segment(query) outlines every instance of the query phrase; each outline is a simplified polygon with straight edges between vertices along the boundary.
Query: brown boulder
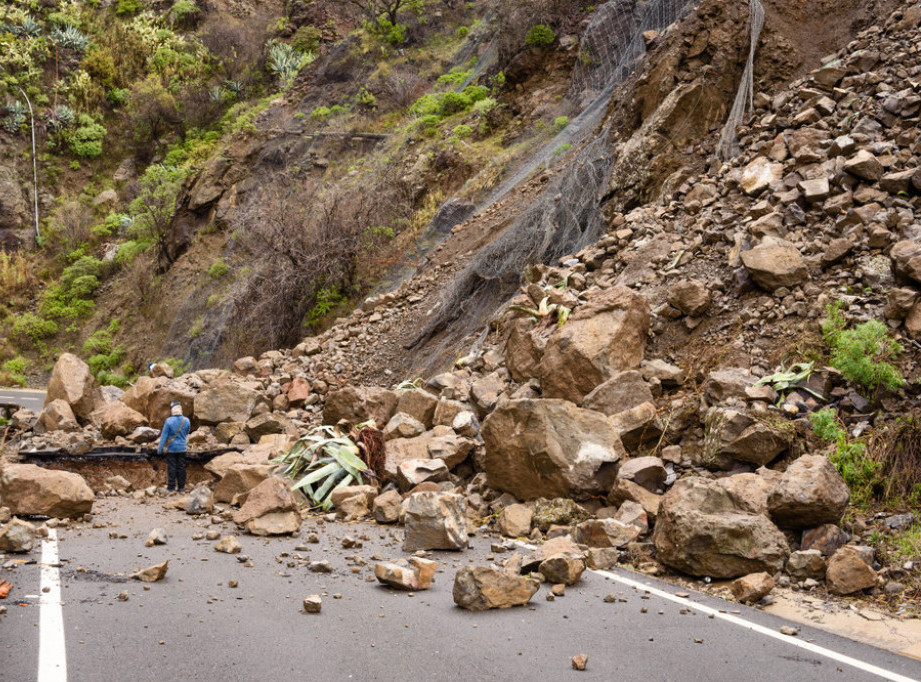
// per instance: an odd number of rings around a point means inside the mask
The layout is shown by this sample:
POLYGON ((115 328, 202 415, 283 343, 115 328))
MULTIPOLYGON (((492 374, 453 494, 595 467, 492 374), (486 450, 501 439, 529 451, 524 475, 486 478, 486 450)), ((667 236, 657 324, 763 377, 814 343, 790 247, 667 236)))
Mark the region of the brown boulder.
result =
POLYGON ((921 282, 921 244, 911 241, 906 241, 902 240, 893 245, 890 251, 890 257, 892 261, 893 271, 898 277, 916 282, 921 282))
POLYGON ((649 307, 645 298, 626 286, 616 286, 597 295, 576 309, 564 326, 556 330, 549 337, 538 369, 544 397, 566 399, 580 405, 585 396, 616 372, 639 367, 644 355, 649 324, 649 307))
POLYGON ((804 283, 808 278, 808 273, 805 261, 797 249, 791 244, 782 240, 766 240, 762 244, 741 253, 742 262, 754 281, 760 286, 768 291, 772 291, 780 287, 792 287, 804 283))
POLYGON ((94 394, 95 382, 88 365, 75 355, 68 353, 63 353, 55 363, 48 386, 45 399, 45 406, 49 405, 53 401, 59 399, 68 403, 77 419, 82 421, 88 419, 94 408, 94 394))
POLYGON ((32 464, 13 464, 5 467, 0 475, 0 498, 13 515, 36 515, 60 518, 75 518, 91 511, 95 497, 92 491, 82 476, 75 473, 45 469, 32 464))
POLYGON ((640 528, 632 524, 627 524, 612 518, 594 519, 583 522, 576 526, 573 538, 576 543, 592 547, 611 547, 620 548, 637 539, 641 532, 640 528))
POLYGON ((585 569, 586 565, 583 559, 564 554, 556 554, 546 559, 540 563, 539 571, 548 582, 555 584, 561 584, 569 586, 577 583, 585 569))
POLYGON ((801 540, 801 550, 817 549, 822 555, 827 557, 832 555, 841 547, 847 544, 850 538, 848 534, 838 526, 834 524, 825 524, 804 531, 801 540))
POLYGON ((857 547, 849 545, 837 550, 827 562, 826 575, 826 581, 829 591, 835 594, 844 595, 849 594, 876 586, 877 578, 876 572, 865 562, 861 552, 857 547))
POLYGON ((483 423, 482 434, 485 445, 484 465, 490 486, 511 493, 523 501, 542 497, 581 497, 606 494, 615 480, 617 463, 625 453, 619 436, 606 417, 600 413, 580 408, 565 400, 511 400, 494 410, 483 423))
POLYGON ((73 412, 69 404, 65 400, 57 399, 46 403, 44 408, 40 414, 37 421, 36 428, 39 433, 45 432, 62 431, 74 431, 79 429, 79 425, 73 412))
POLYGON ((214 485, 214 500, 218 502, 231 503, 240 495, 245 495, 269 477, 275 469, 277 465, 269 464, 249 464, 241 462, 229 466, 224 476, 214 485))
POLYGON ((710 304, 710 294, 705 284, 697 280, 682 280, 669 285, 667 297, 668 303, 686 315, 697 317, 705 313, 710 304))
POLYGON ((337 424, 340 420, 344 420, 353 425, 370 420, 374 420, 378 427, 383 427, 395 413, 400 395, 396 392, 387 389, 376 387, 360 387, 349 386, 333 391, 328 394, 323 411, 323 423, 333 425, 337 424))
POLYGON ((404 414, 415 419, 427 428, 431 427, 433 423, 434 412, 438 403, 438 398, 425 390, 419 389, 410 389, 399 393, 399 397, 397 405, 397 412, 404 414))
POLYGON ((460 495, 450 493, 418 492, 409 496, 405 509, 405 525, 404 550, 409 552, 424 549, 461 550, 467 547, 468 542, 464 500, 460 495))
POLYGON ((276 477, 270 477, 260 483, 249 491, 245 504, 234 514, 233 521, 239 525, 243 525, 248 521, 271 513, 295 511, 297 507, 297 501, 287 484, 283 479, 276 477))
POLYGON ((126 436, 132 433, 136 428, 147 425, 148 421, 143 415, 132 409, 122 402, 118 401, 106 404, 93 412, 90 419, 98 427, 105 438, 112 439, 118 436, 126 436))
POLYGON ((763 572, 748 574, 733 581, 730 586, 733 596, 739 601, 745 603, 754 603, 759 601, 769 593, 774 588, 775 584, 773 577, 769 573, 763 572))
POLYGON ((153 378, 148 376, 140 376, 133 385, 120 396, 119 400, 132 409, 141 414, 147 416, 149 421, 150 409, 149 411, 151 397, 155 391, 165 385, 168 380, 164 377, 153 378))
POLYGON ((736 501, 727 489, 716 482, 697 477, 690 477, 678 481, 664 497, 657 517, 653 540, 659 560, 671 567, 692 575, 719 578, 732 578, 760 571, 775 573, 783 567, 789 554, 789 550, 785 537, 766 515, 749 512, 736 501))
POLYGON ((505 536, 514 538, 519 537, 527 537, 530 532, 533 515, 533 510, 526 505, 518 504, 512 504, 502 509, 497 520, 497 526, 500 533, 505 536))
POLYGON ((849 500, 849 489, 843 479, 829 459, 823 455, 804 455, 790 464, 768 497, 768 505, 771 517, 779 526, 789 528, 807 528, 827 523, 837 523, 841 519, 849 500))
POLYGON ((231 381, 226 381, 195 395, 193 403, 193 410, 198 423, 209 425, 218 424, 222 422, 247 422, 252 414, 260 396, 256 391, 231 381))
POLYGON ((453 598, 455 603, 462 608, 473 611, 481 611, 491 609, 502 609, 526 604, 539 589, 540 583, 536 580, 524 577, 489 566, 464 566, 456 573, 453 589, 453 598))

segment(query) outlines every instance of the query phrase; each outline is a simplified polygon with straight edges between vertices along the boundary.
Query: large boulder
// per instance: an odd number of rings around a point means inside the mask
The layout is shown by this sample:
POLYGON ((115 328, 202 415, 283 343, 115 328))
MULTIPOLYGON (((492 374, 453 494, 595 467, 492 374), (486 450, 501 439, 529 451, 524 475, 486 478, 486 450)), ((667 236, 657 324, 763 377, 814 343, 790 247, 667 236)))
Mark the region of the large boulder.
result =
POLYGON ((183 415, 191 419, 195 419, 194 403, 197 392, 184 383, 183 379, 168 380, 164 385, 158 387, 150 393, 145 414, 152 427, 160 429, 167 418, 171 413, 171 405, 175 400, 181 404, 183 415))
POLYGON ((539 589, 540 583, 535 579, 523 577, 512 572, 503 571, 491 566, 464 566, 456 573, 453 589, 453 598, 455 603, 462 608, 473 611, 481 611, 491 609, 502 609, 526 604, 539 589))
POLYGON ((794 432, 791 425, 783 423, 772 423, 760 416, 721 407, 713 407, 707 413, 704 420, 705 434, 702 460, 705 465, 712 468, 730 468, 726 463, 733 460, 751 463, 760 466, 766 465, 792 445, 794 432))
POLYGON ((45 405, 49 405, 53 401, 59 399, 68 403, 77 419, 82 421, 89 419, 94 407, 94 395, 95 381, 88 365, 76 355, 69 353, 63 353, 55 364, 49 382, 46 394, 45 405))
POLYGON ((462 550, 467 547, 468 541, 463 496, 451 493, 420 492, 410 495, 405 505, 405 527, 404 550, 410 552, 422 549, 462 550))
POLYGON ((849 502, 849 490, 846 483, 828 458, 823 455, 803 455, 790 464, 768 497, 769 514, 779 526, 787 528, 809 528, 823 524, 835 524, 839 522, 849 502))
POLYGON ((765 515, 754 512, 719 481, 712 481, 699 477, 690 477, 678 481, 664 497, 657 517, 653 540, 659 560, 671 567, 694 576, 708 576, 725 579, 765 571, 773 574, 783 568, 790 551, 783 533, 765 515))
POLYGON ((616 286, 595 296, 577 309, 563 326, 552 333, 548 339, 538 369, 544 397, 565 399, 580 404, 585 396, 616 372, 639 367, 644 355, 649 324, 649 307, 645 298, 626 286, 616 286))
POLYGON ((214 498, 216 502, 232 503, 239 496, 245 495, 269 477, 276 468, 276 465, 263 463, 251 464, 242 462, 229 466, 224 476, 214 485, 214 498))
POLYGON ((754 281, 760 286, 768 291, 772 291, 780 287, 792 287, 804 283, 808 278, 808 273, 805 261, 796 247, 786 241, 774 239, 766 239, 762 244, 741 253, 742 262, 754 281))
POLYGON ((381 428, 385 426, 396 411, 400 398, 400 394, 394 391, 377 387, 361 387, 347 386, 341 389, 330 392, 327 397, 323 412, 323 420, 325 424, 336 425, 341 419, 353 424, 373 420, 381 428))
POLYGON ((900 241, 893 245, 890 251, 890 257, 892 261, 893 271, 898 277, 916 282, 921 282, 921 244, 911 241, 900 241))
POLYGON ((837 550, 828 561, 825 576, 829 591, 834 594, 845 595, 876 586, 877 574, 865 560, 863 553, 857 546, 847 545, 837 550))
POLYGON ((149 376, 140 376, 133 385, 120 396, 119 400, 135 411, 149 418, 151 397, 156 390, 165 385, 168 380, 166 377, 162 377, 153 378, 149 376))
POLYGON ((292 492, 284 480, 277 477, 270 477, 250 490, 245 503, 233 516, 234 522, 242 526, 249 520, 275 512, 285 512, 297 510, 297 502, 292 492))
POLYGON ((65 400, 60 399, 56 399, 46 403, 37 420, 36 429, 39 433, 45 432, 62 431, 74 431, 79 429, 79 425, 71 407, 65 400))
POLYGON ((510 323, 505 345, 505 354, 506 367, 514 380, 523 383, 540 375, 539 367, 546 345, 547 339, 545 335, 536 329, 535 324, 531 318, 520 317, 515 319, 510 323))
POLYGON ((194 397, 193 408, 196 419, 201 424, 212 425, 224 422, 247 422, 252 414, 259 398, 259 393, 245 386, 230 381, 226 381, 201 392, 194 397))
POLYGON ((91 511, 95 497, 93 492, 82 476, 75 473, 46 469, 30 464, 13 464, 5 467, 0 475, 0 498, 14 515, 38 515, 59 518, 75 518, 91 511))
POLYGON ((145 417, 122 402, 118 401, 105 404, 91 414, 91 421, 98 427, 105 438, 112 439, 118 436, 126 436, 134 432, 136 428, 145 426, 149 423, 145 417))
POLYGON ((422 389, 415 388, 400 392, 397 405, 397 412, 404 414, 415 419, 426 427, 431 427, 433 420, 435 410, 438 403, 438 398, 434 395, 422 389))
POLYGON ((483 422, 482 435, 485 445, 484 464, 490 486, 508 492, 523 500, 545 497, 583 497, 607 494, 615 480, 618 462, 624 454, 624 448, 616 430, 603 414, 583 409, 566 400, 511 400, 499 407, 483 422))

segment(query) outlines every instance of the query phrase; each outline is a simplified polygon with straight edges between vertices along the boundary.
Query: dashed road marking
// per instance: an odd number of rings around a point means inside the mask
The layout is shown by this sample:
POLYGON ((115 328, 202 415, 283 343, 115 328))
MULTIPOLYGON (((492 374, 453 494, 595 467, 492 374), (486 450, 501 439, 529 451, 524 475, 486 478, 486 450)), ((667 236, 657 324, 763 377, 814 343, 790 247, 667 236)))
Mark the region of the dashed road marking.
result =
POLYGON ((65 637, 62 608, 57 536, 55 529, 49 529, 48 536, 42 543, 40 611, 40 633, 39 656, 37 682, 66 682, 67 676, 65 637))

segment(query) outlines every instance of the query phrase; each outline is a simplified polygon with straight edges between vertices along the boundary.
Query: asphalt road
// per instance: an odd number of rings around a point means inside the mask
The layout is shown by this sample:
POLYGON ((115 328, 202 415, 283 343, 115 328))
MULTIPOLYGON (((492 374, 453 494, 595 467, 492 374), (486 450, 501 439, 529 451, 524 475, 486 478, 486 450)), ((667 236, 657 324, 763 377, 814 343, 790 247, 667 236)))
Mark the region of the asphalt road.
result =
POLYGON ((39 640, 47 635, 45 606, 37 605, 41 595, 39 565, 21 565, 0 575, 14 583, 0 627, 0 680, 36 680, 40 657, 66 660, 66 679, 78 681, 248 680, 314 678, 329 680, 564 680, 761 680, 886 680, 866 668, 874 665, 904 679, 921 679, 921 662, 798 625, 798 638, 778 635, 786 620, 693 593, 687 598, 673 596, 676 587, 623 571, 606 576, 586 571, 581 582, 550 603, 544 586, 528 607, 474 614, 453 606, 451 591, 455 569, 469 562, 485 560, 490 541, 479 537, 466 553, 432 553, 441 565, 432 590, 411 594, 395 592, 369 581, 375 558, 400 558, 399 530, 367 524, 305 524, 299 538, 267 539, 241 535, 242 556, 214 552, 213 543, 191 537, 213 527, 230 533, 231 526, 212 525, 163 508, 162 503, 110 498, 97 502, 97 517, 106 527, 58 529, 66 655, 57 650, 52 636, 39 652, 39 640), (146 591, 143 584, 118 576, 169 558, 169 575, 146 591), (311 616, 300 611, 304 595, 323 594, 323 613, 311 616), (164 527, 170 539, 165 546, 144 548, 144 540, 152 527, 164 527), (310 573, 299 559, 329 560, 333 573, 310 573), (569 661, 577 653, 589 655, 585 672, 574 672, 569 661), (365 539, 363 548, 341 549, 344 535, 365 539), (321 539, 306 551, 294 550, 314 530, 321 539), (602 599, 610 592, 620 599, 610 604, 602 599), (125 539, 110 539, 109 533, 125 534, 125 539), (238 560, 248 555, 252 568, 238 560), (638 587, 621 581, 642 581, 638 587))
POLYGON ((0 404, 7 403, 12 403, 29 409, 37 413, 43 409, 46 391, 13 389, 9 388, 0 388, 0 404))

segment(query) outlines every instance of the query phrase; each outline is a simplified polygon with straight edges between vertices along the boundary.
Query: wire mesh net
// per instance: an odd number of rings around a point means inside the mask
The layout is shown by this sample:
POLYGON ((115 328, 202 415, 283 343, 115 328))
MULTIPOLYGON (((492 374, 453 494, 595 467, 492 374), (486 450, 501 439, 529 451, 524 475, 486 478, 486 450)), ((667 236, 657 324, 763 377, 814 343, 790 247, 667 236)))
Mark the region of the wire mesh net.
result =
POLYGON ((754 82, 753 73, 756 48, 765 19, 764 8, 759 0, 750 0, 749 7, 750 48, 746 64, 734 102, 718 143, 716 151, 717 158, 725 160, 736 156, 739 152, 737 130, 743 120, 753 109, 753 86, 754 82))

